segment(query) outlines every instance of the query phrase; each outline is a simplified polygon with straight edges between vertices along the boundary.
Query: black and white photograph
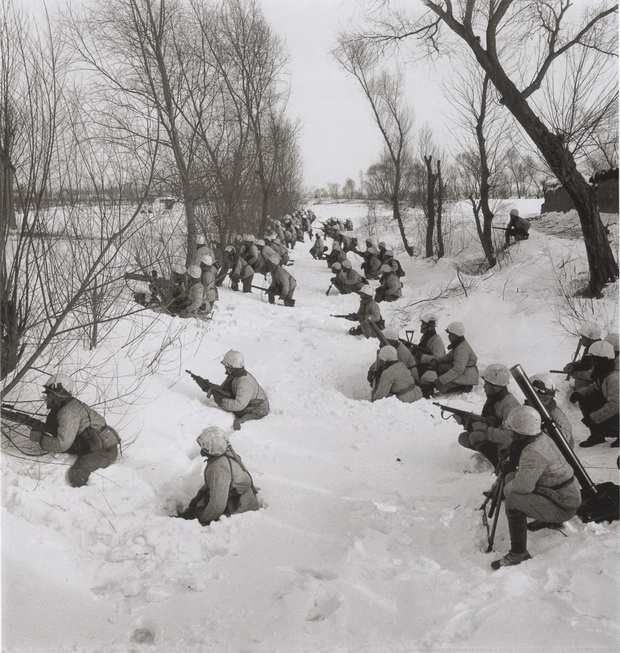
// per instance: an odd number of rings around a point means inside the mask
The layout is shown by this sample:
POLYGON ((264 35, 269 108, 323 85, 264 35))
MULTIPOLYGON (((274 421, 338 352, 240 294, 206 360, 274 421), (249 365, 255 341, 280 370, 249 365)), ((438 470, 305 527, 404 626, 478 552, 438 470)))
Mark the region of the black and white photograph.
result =
POLYGON ((620 527, 618 221, 618 4, 612 0, 0 0, 0 372, 2 468, 0 635, 2 653, 516 653, 620 650, 620 527))

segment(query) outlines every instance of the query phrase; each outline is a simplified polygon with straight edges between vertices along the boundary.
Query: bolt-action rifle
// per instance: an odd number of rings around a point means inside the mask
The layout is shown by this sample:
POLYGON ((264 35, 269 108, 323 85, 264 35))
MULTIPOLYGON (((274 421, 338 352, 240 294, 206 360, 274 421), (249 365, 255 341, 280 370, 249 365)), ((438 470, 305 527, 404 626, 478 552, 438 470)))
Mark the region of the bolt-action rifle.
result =
POLYGON ((483 512, 482 521, 487 531, 488 543, 486 553, 492 552, 494 541, 505 484, 506 471, 503 464, 501 463, 498 471, 498 475, 492 487, 486 494, 486 498, 480 508, 483 512), (493 519, 491 526, 489 526, 489 518, 493 519), (487 514, 487 504, 491 504, 487 514))
POLYGON ((353 321, 357 321, 358 319, 357 314, 356 314, 350 313, 352 314, 330 314, 330 316, 337 318, 345 319, 353 321))
POLYGON ((570 447, 561 430, 544 405, 523 369, 520 365, 515 365, 509 370, 531 406, 535 408, 541 416, 542 426, 572 468, 581 487, 583 500, 581 506, 577 512, 577 516, 584 522, 593 522, 614 521, 620 519, 619 486, 612 482, 594 483, 573 451, 570 447))
POLYGON ((133 280, 151 283, 158 278, 152 276, 134 272, 125 272, 124 277, 125 280, 133 280))
POLYGON ((46 426, 44 422, 34 417, 30 414, 22 411, 16 410, 12 404, 2 403, 0 415, 3 420, 27 426, 31 429, 37 430, 46 433, 50 435, 54 435, 46 426))
POLYGON ((494 416, 485 417, 474 413, 444 405, 437 402, 432 403, 440 407, 442 418, 446 420, 453 416, 462 420, 462 425, 467 429, 475 422, 481 422, 493 426, 499 426, 503 420, 500 417, 494 416), (448 417, 444 417, 444 412, 450 413, 448 417))
POLYGON ((203 391, 207 393, 207 396, 211 397, 214 393, 219 395, 223 397, 231 398, 232 394, 228 391, 224 390, 220 386, 209 381, 195 374, 188 370, 185 370, 203 391))
POLYGON ((330 292, 332 287, 333 287, 333 283, 331 283, 327 290, 325 294, 328 296, 330 292))

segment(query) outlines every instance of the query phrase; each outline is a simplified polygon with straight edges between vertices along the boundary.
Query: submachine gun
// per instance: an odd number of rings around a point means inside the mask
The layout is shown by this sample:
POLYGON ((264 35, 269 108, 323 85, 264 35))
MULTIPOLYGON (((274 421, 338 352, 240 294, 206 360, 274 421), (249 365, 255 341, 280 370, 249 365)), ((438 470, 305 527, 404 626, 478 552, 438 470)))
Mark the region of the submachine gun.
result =
POLYGON ((211 382, 208 380, 195 374, 188 370, 185 370, 203 391, 210 397, 214 394, 217 394, 223 397, 231 398, 232 394, 228 391, 222 389, 221 386, 211 382))
POLYGON ((583 501, 576 515, 584 522, 593 522, 614 521, 620 518, 619 486, 612 482, 594 483, 573 451, 568 444, 556 422, 551 416, 537 394, 523 368, 518 364, 509 369, 513 377, 532 407, 536 409, 540 415, 545 432, 549 435, 572 468, 581 486, 583 501))
POLYGON ((50 435, 53 435, 46 426, 44 422, 34 417, 30 414, 22 411, 16 410, 12 404, 2 403, 1 408, 0 415, 3 420, 26 426, 31 429, 40 431, 50 435))
POLYGON ((503 421, 498 416, 492 416, 484 417, 480 415, 460 409, 455 408, 436 402, 431 402, 440 408, 442 418, 446 420, 453 416, 461 419, 463 427, 467 429, 469 425, 475 422, 481 422, 493 426, 498 426, 503 421), (444 417, 444 412, 449 413, 448 417, 444 417))

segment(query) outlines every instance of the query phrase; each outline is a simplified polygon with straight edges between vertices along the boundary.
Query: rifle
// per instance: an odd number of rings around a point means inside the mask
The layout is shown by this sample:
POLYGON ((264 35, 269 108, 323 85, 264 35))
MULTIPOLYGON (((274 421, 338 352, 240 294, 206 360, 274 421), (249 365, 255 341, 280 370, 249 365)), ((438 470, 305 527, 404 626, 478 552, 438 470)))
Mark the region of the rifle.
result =
POLYGON ((233 397, 231 393, 227 391, 222 389, 219 385, 213 383, 195 374, 188 370, 185 370, 203 391, 206 392, 208 397, 211 397, 213 393, 219 394, 220 396, 229 398, 233 397))
POLYGON ((333 286, 333 283, 330 283, 330 285, 327 290, 325 294, 328 296, 330 291, 333 286))
MULTIPOLYGON (((572 362, 576 362, 579 356, 582 344, 581 338, 579 338, 578 344, 572 359, 572 362)), ((570 380, 570 374, 567 374, 565 381, 566 379, 566 381, 570 380)))
POLYGON ((441 408, 441 415, 444 420, 446 420, 453 416, 459 417, 463 422, 463 426, 467 429, 472 422, 481 422, 493 426, 498 426, 501 422, 501 418, 494 416, 484 417, 474 413, 444 405, 437 402, 431 402, 441 408), (444 418, 444 412, 450 413, 448 418, 444 418))
POLYGON ((504 227, 499 227, 493 226, 492 229, 500 230, 505 231, 508 229, 508 226, 504 227))
POLYGON ((151 276, 138 273, 130 272, 125 272, 124 277, 125 280, 134 280, 146 282, 152 282, 156 279, 151 276))
POLYGON ((332 317, 345 319, 353 321, 357 320, 356 314, 330 314, 332 317))
POLYGON ((15 423, 27 426, 31 429, 40 431, 49 435, 54 435, 46 426, 44 422, 32 416, 31 414, 16 410, 12 404, 2 403, 1 405, 0 416, 5 420, 15 423))
POLYGON ((506 473, 504 469, 500 469, 499 474, 490 490, 489 490, 483 503, 480 508, 483 512, 482 521, 487 530, 488 544, 486 551, 488 553, 492 551, 499 515, 504 490, 506 473), (487 515, 486 506, 490 502, 492 502, 487 515), (488 518, 494 518, 490 528, 488 518))
POLYGON ((600 483, 595 485, 579 460, 568 444, 561 430, 544 405, 536 392, 524 370, 520 365, 516 365, 509 369, 513 377, 517 383, 531 406, 535 408, 541 416, 542 426, 544 430, 554 442, 564 457, 571 466, 581 486, 583 499, 581 507, 577 510, 577 516, 585 523, 592 521, 599 523, 605 521, 614 521, 620 519, 619 486, 611 482, 600 483))
POLYGON ((549 373, 556 374, 564 374, 564 371, 562 370, 549 370, 549 373))
POLYGON ((253 288, 269 294, 277 294, 273 291, 271 291, 267 288, 251 285, 251 288, 253 288))
POLYGON ((424 347, 414 343, 408 340, 399 339, 399 341, 405 345, 413 354, 421 355, 423 354, 433 356, 434 354, 432 351, 424 347))

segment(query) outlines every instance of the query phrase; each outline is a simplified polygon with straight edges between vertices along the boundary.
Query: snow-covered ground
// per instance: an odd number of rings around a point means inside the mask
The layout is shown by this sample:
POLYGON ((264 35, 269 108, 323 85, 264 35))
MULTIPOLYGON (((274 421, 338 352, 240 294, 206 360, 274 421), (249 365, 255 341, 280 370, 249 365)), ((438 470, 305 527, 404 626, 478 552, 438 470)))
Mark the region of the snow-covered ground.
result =
MULTIPOLYGON (((71 489, 63 480, 70 457, 59 455, 35 461, 4 455, 2 545, 3 650, 9 653, 33 651, 431 651, 617 651, 620 644, 619 615, 618 523, 596 525, 573 520, 561 531, 529 534, 530 562, 494 573, 489 564, 510 547, 504 514, 500 517, 494 553, 488 553, 479 507, 494 478, 488 465, 457 444, 459 428, 426 399, 407 406, 394 398, 370 403, 366 372, 375 357, 376 342, 348 336, 349 323, 329 316, 356 310, 356 297, 325 294, 331 275, 324 262, 311 259, 308 242, 296 246, 291 271, 298 280, 296 308, 268 305, 257 292, 247 296, 224 287, 211 322, 189 321, 162 365, 143 381, 139 397, 107 415, 128 443, 119 463, 93 476, 87 488, 71 489), (273 410, 265 419, 247 423, 230 438, 252 474, 266 507, 203 527, 198 523, 169 518, 201 486, 203 462, 194 439, 206 425, 231 426, 232 416, 218 409, 184 373, 185 368, 217 382, 223 378, 222 355, 231 347, 243 351, 247 367, 265 388, 273 410)), ((558 262, 570 261, 576 275, 583 264, 583 243, 540 233, 534 221, 529 241, 512 246, 493 273, 457 276, 455 263, 468 270, 465 254, 435 262, 399 256, 407 274, 401 301, 381 308, 387 323, 418 331, 421 313, 437 312, 441 331, 452 320, 462 321, 482 368, 491 363, 521 364, 529 375, 560 367, 570 360, 576 344, 559 323, 571 325, 557 296, 558 262)), ((161 340, 150 332, 138 348, 114 350, 114 338, 102 348, 121 378, 154 353, 161 340)), ((595 482, 617 480, 617 450, 602 446, 576 452, 595 482)), ((318 219, 350 217, 363 243, 366 206, 352 204, 314 205, 318 219)), ((583 305, 584 317, 598 319, 605 331, 618 330, 616 295, 583 305)), ((558 376, 559 403, 572 418, 577 442, 587 436, 575 408, 567 402, 568 384, 558 376)), ((478 412, 485 401, 482 386, 470 394, 447 397, 444 402, 478 412)), ((380 238, 402 251, 395 228, 382 219, 380 238)), ((82 371, 82 398, 88 401, 98 381, 82 371)), ((510 202, 526 216, 539 214, 540 204, 510 202)), ((136 324, 129 318, 117 326, 121 343, 136 324)), ((158 316, 163 329, 173 318, 158 316)))

